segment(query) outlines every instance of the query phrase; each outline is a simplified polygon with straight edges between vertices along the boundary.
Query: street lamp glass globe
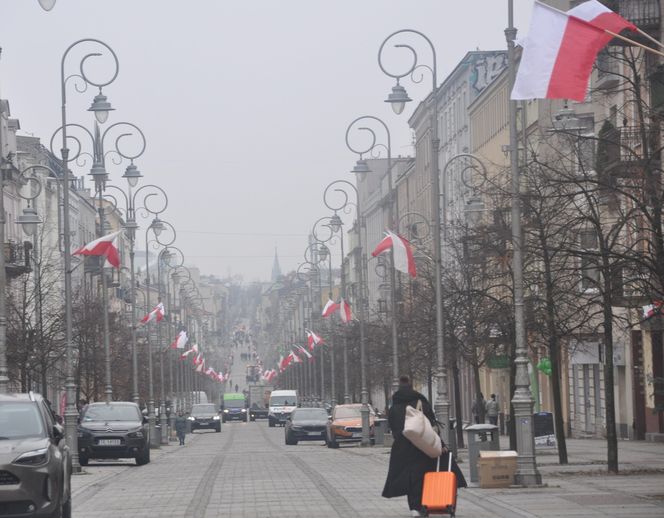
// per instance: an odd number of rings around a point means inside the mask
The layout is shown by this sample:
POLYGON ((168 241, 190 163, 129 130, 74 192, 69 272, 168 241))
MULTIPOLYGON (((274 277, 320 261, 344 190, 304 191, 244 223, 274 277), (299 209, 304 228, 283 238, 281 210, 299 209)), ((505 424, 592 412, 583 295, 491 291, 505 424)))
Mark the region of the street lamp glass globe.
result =
POLYGON ((126 169, 123 176, 127 181, 130 187, 136 187, 142 175, 136 166, 132 162, 126 169))
POLYGON ((329 254, 329 250, 327 246, 323 244, 319 246, 318 251, 319 257, 321 261, 325 261, 327 258, 329 254))
MULTIPOLYGON (((107 121, 109 114, 110 113, 106 110, 98 110, 100 111, 95 111, 95 117, 97 121, 101 124, 103 124, 107 121)), ((399 113, 401 112, 396 112, 399 113)))
POLYGON ((93 98, 93 102, 88 111, 92 111, 95 115, 95 117, 100 124, 103 124, 108 120, 109 112, 114 110, 111 105, 108 101, 106 96, 101 93, 101 92, 93 98))
POLYGON ((340 218, 337 214, 334 214, 330 219, 330 224, 329 222, 330 227, 334 233, 337 233, 340 229, 343 224, 340 218))
POLYGON ((404 87, 398 83, 392 88, 392 92, 388 96, 385 102, 390 103, 395 114, 399 115, 403 112, 406 103, 411 101, 404 87))
POLYGON ((56 0, 38 0, 41 7, 46 11, 50 11, 54 6, 56 2, 56 0))
POLYGON ((390 104, 394 113, 397 115, 399 115, 404 111, 405 107, 405 102, 394 102, 390 104))
POLYGON ((162 222, 157 218, 155 218, 152 223, 151 227, 154 233, 157 237, 161 234, 164 228, 164 226, 162 222))
POLYGON ((36 209, 33 207, 28 207, 23 210, 23 214, 17 218, 16 222, 21 225, 23 230, 26 235, 32 236, 36 234, 37 228, 42 222, 37 213, 36 209))

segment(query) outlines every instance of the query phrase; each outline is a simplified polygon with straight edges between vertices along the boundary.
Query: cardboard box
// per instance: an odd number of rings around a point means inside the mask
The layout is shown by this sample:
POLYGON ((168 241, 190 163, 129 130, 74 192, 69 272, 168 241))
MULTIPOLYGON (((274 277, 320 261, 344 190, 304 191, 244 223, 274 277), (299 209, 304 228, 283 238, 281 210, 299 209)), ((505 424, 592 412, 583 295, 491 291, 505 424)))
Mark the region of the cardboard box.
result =
POLYGON ((478 460, 479 480, 481 488, 501 488, 513 485, 517 466, 517 451, 480 451, 478 460))

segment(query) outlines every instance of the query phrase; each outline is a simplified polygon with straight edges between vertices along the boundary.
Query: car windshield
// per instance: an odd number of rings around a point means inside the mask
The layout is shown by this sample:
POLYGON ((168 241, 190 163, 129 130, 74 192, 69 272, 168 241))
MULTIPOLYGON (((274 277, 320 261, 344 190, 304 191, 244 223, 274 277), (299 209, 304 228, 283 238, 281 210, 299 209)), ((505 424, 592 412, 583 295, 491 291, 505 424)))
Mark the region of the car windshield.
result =
POLYGON ((334 418, 336 419, 357 418, 361 417, 360 407, 343 407, 337 406, 334 411, 334 418))
POLYGON ((296 400, 297 400, 295 396, 272 396, 270 400, 270 406, 296 406, 296 400))
POLYGON ((45 437, 44 428, 42 420, 38 410, 35 404, 26 402, 12 402, 6 403, 0 403, 0 439, 14 439, 32 437, 45 437))
POLYGON ((292 421, 318 420, 322 420, 326 421, 328 416, 325 409, 313 408, 315 409, 299 409, 295 411, 292 415, 292 421))
POLYGON ((202 415, 215 414, 217 413, 215 405, 211 404, 207 404, 203 405, 193 405, 191 414, 195 416, 198 415, 202 415))
POLYGON ((224 403, 225 408, 244 408, 245 404, 244 400, 238 399, 232 399, 228 400, 225 400, 224 403))
POLYGON ((140 414, 135 406, 124 405, 103 404, 105 405, 100 405, 88 406, 82 417, 82 421, 86 422, 93 421, 140 421, 141 417, 140 414))

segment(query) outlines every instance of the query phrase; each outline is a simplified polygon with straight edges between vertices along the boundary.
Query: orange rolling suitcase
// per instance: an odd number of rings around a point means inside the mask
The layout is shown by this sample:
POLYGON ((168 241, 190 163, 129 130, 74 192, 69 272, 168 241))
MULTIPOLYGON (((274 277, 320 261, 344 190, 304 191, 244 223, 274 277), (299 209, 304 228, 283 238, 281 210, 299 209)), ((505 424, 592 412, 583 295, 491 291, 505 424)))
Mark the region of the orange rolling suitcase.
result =
POLYGON ((451 468, 452 462, 452 452, 448 453, 449 460, 448 471, 444 472, 439 471, 440 458, 438 458, 436 472, 429 472, 425 474, 423 487, 422 502, 422 509, 429 514, 448 514, 455 517, 457 494, 457 479, 451 468))

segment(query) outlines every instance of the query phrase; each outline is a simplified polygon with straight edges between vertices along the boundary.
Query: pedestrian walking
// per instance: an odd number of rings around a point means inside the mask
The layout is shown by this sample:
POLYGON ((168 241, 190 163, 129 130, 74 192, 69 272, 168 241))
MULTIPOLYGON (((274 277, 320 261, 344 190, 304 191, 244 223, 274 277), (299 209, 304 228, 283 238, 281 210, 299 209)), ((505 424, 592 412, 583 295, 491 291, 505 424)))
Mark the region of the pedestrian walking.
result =
POLYGON ((490 424, 497 425, 498 419, 499 410, 499 406, 496 400, 496 395, 491 393, 491 399, 487 401, 485 407, 487 416, 490 424))
POLYGON ((187 424, 187 420, 183 415, 182 411, 179 411, 175 420, 175 428, 177 436, 179 440, 179 445, 185 445, 185 439, 187 424))
POLYGON ((475 424, 479 424, 483 422, 483 417, 484 417, 486 401, 485 400, 482 393, 480 392, 477 397, 472 406, 471 410, 473 418, 475 424))
MULTIPOLYGON (((391 450, 388 474, 382 494, 383 497, 389 498, 407 495, 408 503, 412 516, 425 516, 421 509, 421 499, 425 472, 436 471, 436 459, 431 458, 420 450, 403 435, 406 411, 407 406, 417 407, 418 400, 422 405, 422 411, 436 429, 438 424, 430 404, 425 396, 413 389, 408 376, 402 376, 399 381, 399 387, 392 397, 392 405, 388 412, 388 421, 393 437, 393 444, 391 450)), ((467 487, 466 480, 454 460, 452 466, 452 471, 456 474, 458 487, 467 487)), ((440 458, 440 466, 447 466, 449 453, 443 443, 443 453, 440 458)))

